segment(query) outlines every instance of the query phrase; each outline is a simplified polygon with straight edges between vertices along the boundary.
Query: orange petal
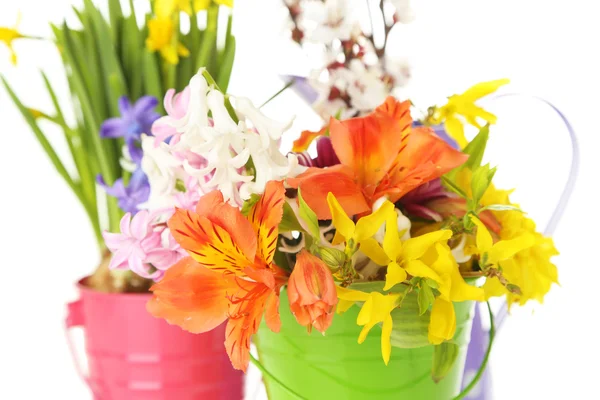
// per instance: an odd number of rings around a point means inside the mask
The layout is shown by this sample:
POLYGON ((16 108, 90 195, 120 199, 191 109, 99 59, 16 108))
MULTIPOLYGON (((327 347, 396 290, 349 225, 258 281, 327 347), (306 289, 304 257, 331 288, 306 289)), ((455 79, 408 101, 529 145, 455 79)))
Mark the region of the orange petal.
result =
POLYGON ((376 108, 375 112, 380 112, 386 114, 399 121, 404 121, 403 126, 403 131, 407 128, 411 126, 412 122, 412 118, 410 114, 410 101, 401 102, 392 96, 388 96, 383 104, 376 108), (408 125, 406 124, 408 121, 408 125))
POLYGON ((302 152, 307 150, 312 142, 317 138, 321 136, 325 136, 327 131, 330 127, 326 126, 319 131, 314 132, 306 130, 301 133, 300 138, 294 141, 292 151, 295 152, 302 152))
POLYGON ((354 118, 344 121, 330 120, 330 135, 335 152, 342 164, 351 168, 358 183, 368 192, 371 186, 371 194, 379 182, 386 175, 396 159, 399 152, 404 143, 403 138, 410 128, 412 121, 408 108, 408 102, 390 106, 398 109, 389 112, 377 111, 364 117, 354 118))
POLYGON ((241 213, 238 208, 224 202, 223 194, 218 190, 209 193, 201 197, 197 205, 196 210, 198 214, 207 218, 227 231, 235 243, 239 245, 243 253, 252 261, 256 252, 256 235, 251 225, 241 213))
POLYGON ((399 153, 396 162, 387 177, 377 190, 376 197, 388 194, 390 201, 395 202, 412 189, 439 177, 462 164, 468 159, 467 155, 453 148, 440 138, 429 128, 415 128, 408 134, 406 145, 399 153))
POLYGON ((253 206, 248 215, 248 219, 253 227, 254 236, 258 238, 258 248, 259 256, 268 266, 272 261, 276 250, 278 234, 278 226, 281 221, 283 214, 283 207, 285 199, 285 190, 282 181, 269 181, 266 186, 265 191, 258 202, 253 206))
POLYGON ((190 257, 183 259, 169 269, 161 281, 152 286, 153 297, 147 304, 147 309, 153 316, 164 319, 171 324, 176 325, 187 331, 194 333, 200 333, 210 331, 224 322, 227 317, 229 302, 227 298, 227 293, 237 289, 233 277, 214 272, 200 265, 190 257))
MULTIPOLYGON (((230 318, 226 328, 226 334, 225 347, 234 368, 246 371, 249 361, 250 342, 252 337, 258 330, 267 301, 271 295, 275 294, 272 290, 262 283, 258 282, 242 281, 238 278, 238 282, 241 288, 238 291, 229 310, 230 318)), ((270 318, 274 318, 271 314, 270 318)))
POLYGON ((228 221, 227 208, 223 207, 220 211, 225 214, 218 217, 212 217, 214 222, 208 218, 186 210, 178 209, 168 222, 169 227, 174 238, 197 262, 214 271, 230 271, 238 275, 242 274, 244 268, 253 264, 256 250, 256 238, 250 225, 250 234, 243 237, 239 232, 247 232, 243 224, 251 225, 243 218, 233 218, 228 221), (216 222, 226 220, 227 230, 216 222), (236 232, 234 223, 239 223, 240 231, 236 232))
POLYGON ((333 317, 333 310, 338 301, 337 296, 336 287, 331 273, 329 269, 322 260, 303 249, 298 256, 294 269, 289 279, 288 286, 288 296, 291 309, 299 324, 306 326, 309 332, 313 326, 319 331, 324 332, 331 324, 333 317))
POLYGON ((371 210, 370 206, 367 202, 362 192, 361 187, 357 185, 352 177, 352 172, 349 168, 342 165, 338 165, 324 169, 310 168, 304 173, 293 179, 288 179, 287 183, 292 187, 300 188, 304 199, 308 205, 316 214, 318 219, 331 219, 331 215, 327 200, 328 192, 332 192, 344 210, 349 215, 355 215, 371 210))

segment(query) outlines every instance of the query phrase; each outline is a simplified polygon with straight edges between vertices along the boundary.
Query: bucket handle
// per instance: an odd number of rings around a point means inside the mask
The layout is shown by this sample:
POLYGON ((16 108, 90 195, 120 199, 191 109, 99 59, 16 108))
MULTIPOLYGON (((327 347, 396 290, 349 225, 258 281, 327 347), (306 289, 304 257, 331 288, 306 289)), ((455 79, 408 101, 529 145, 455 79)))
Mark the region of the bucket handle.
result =
POLYGON ((94 393, 90 378, 84 369, 84 368, 75 346, 72 334, 72 328, 85 326, 85 321, 83 309, 83 302, 81 298, 67 304, 67 315, 65 321, 65 335, 70 353, 77 372, 79 376, 94 393))
MULTIPOLYGON (((521 93, 507 93, 497 95, 489 99, 489 101, 495 101, 499 99, 514 97, 530 98, 538 101, 548 106, 560 117, 568 132, 571 145, 571 163, 568 177, 558 202, 544 230, 544 235, 549 236, 554 233, 558 224, 562 218, 572 194, 577 180, 580 163, 580 150, 577 136, 573 127, 566 115, 556 106, 548 100, 539 96, 521 93)), ((503 324, 508 314, 508 307, 505 300, 496 315, 496 328, 499 329, 503 324)))

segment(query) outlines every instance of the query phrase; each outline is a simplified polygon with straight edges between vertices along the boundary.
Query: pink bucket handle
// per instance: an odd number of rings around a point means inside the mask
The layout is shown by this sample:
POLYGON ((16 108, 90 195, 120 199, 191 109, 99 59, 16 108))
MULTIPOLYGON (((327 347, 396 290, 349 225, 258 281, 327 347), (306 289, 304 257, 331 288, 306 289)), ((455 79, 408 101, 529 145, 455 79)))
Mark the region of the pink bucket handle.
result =
POLYGON ((77 372, 80 377, 93 392, 93 389, 89 377, 83 368, 83 365, 76 349, 71 333, 71 329, 75 327, 85 327, 85 321, 83 309, 83 302, 81 298, 75 301, 67 304, 67 315, 65 321, 65 334, 70 352, 77 372))

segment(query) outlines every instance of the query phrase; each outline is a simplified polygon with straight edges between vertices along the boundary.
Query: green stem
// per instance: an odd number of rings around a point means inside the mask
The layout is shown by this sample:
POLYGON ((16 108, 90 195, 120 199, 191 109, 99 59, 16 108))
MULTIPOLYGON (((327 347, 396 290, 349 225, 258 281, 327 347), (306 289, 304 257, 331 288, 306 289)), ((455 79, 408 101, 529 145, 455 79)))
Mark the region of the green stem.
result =
POLYGON ((295 398, 305 400, 305 398, 298 394, 272 375, 272 374, 268 372, 262 364, 250 353, 250 359, 253 364, 260 370, 263 375, 269 378, 278 384, 289 394, 295 398))
POLYGON ((297 80, 293 79, 289 82, 281 89, 272 96, 261 105, 260 105, 259 109, 265 106, 266 105, 285 91, 296 83, 296 81, 297 80))
POLYGON ((490 327, 488 347, 481 365, 476 374, 468 386, 463 389, 464 390, 452 399, 455 400, 460 400, 465 398, 469 393, 477 384, 481 378, 483 374, 488 363, 495 335, 495 331, 494 316, 490 305, 488 301, 487 304, 490 320, 490 327))

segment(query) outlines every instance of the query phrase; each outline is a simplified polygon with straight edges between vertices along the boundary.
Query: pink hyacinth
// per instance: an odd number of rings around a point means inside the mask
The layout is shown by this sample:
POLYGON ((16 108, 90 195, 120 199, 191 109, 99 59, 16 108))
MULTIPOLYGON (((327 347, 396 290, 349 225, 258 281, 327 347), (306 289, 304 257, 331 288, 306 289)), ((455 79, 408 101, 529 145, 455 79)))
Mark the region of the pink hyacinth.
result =
POLYGON ((113 254, 109 267, 111 269, 129 269, 142 277, 157 281, 164 275, 164 271, 181 259, 186 253, 175 241, 168 229, 164 220, 172 214, 173 210, 162 210, 150 212, 146 210, 142 210, 132 217, 130 213, 125 214, 120 223, 120 233, 103 232, 106 245, 113 254))
POLYGON ((170 138, 170 143, 173 144, 177 143, 181 134, 172 125, 172 121, 181 119, 186 115, 189 104, 190 94, 190 88, 186 87, 182 92, 176 94, 175 89, 169 89, 166 94, 164 100, 164 106, 168 115, 160 118, 152 125, 152 133, 155 137, 155 143, 156 145, 170 138))

